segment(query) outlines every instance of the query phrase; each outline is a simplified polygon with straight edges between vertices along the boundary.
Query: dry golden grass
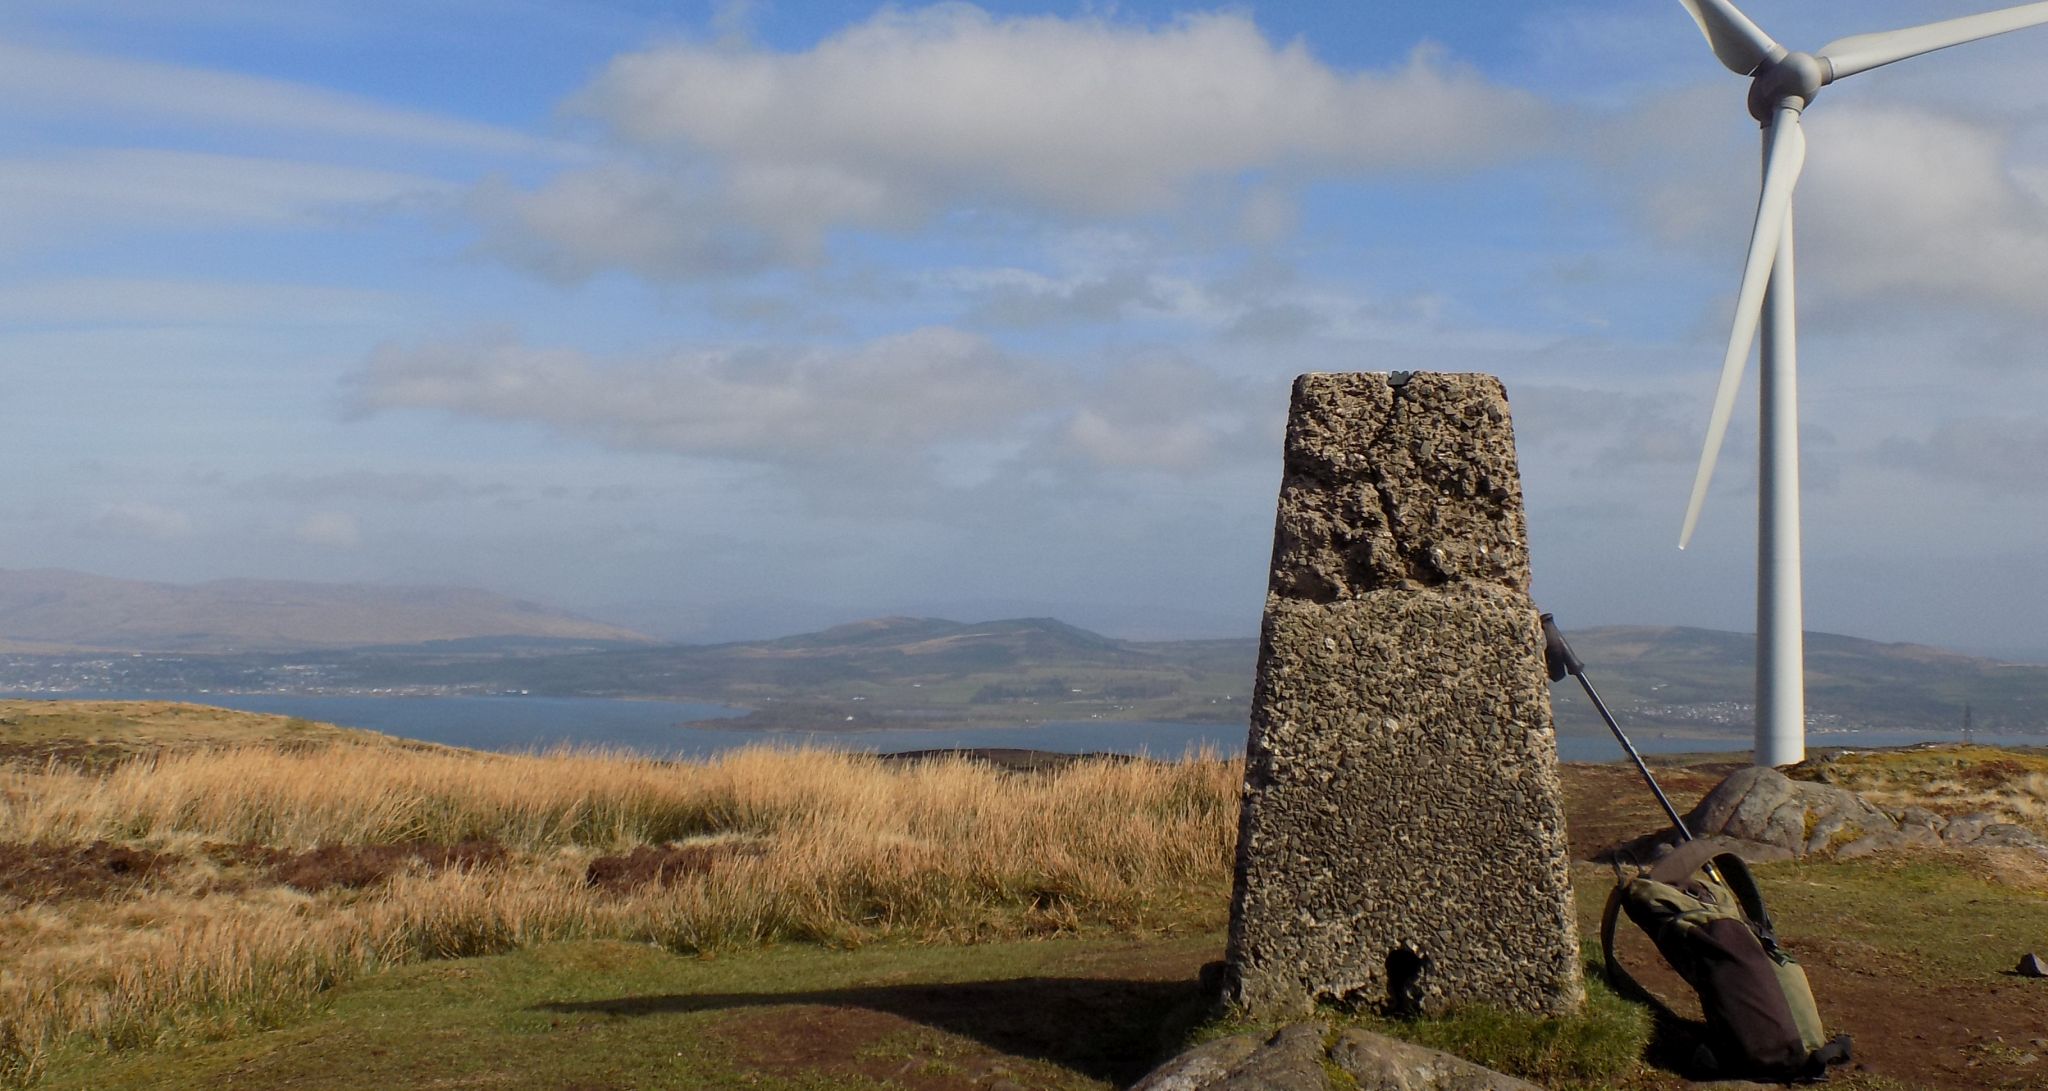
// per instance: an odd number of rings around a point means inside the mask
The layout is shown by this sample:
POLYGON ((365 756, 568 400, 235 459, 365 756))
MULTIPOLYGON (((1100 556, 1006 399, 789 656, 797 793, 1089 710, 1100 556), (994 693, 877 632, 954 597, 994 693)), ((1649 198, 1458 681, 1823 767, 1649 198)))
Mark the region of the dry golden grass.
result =
POLYGON ((80 767, 102 768, 142 755, 202 747, 269 745, 292 746, 323 745, 339 741, 410 748, 431 748, 431 744, 401 740, 371 732, 278 715, 244 712, 187 703, 162 701, 77 701, 17 699, 0 701, 0 758, 20 762, 53 760, 80 767))
POLYGON ((1879 805, 1894 808, 1917 805, 1951 816, 1981 811, 2048 837, 2048 754, 1987 746, 1946 745, 1892 750, 1854 751, 1807 761, 1795 769, 1793 775, 1835 784, 1857 792, 1879 805))
POLYGON ((86 743, 105 742, 140 748, 196 744, 252 743, 294 739, 350 740, 367 743, 382 741, 401 746, 401 742, 375 733, 267 713, 245 712, 183 702, 161 701, 72 701, 12 699, 0 701, 0 742, 31 742, 55 740, 86 743))
POLYGON ((27 1079, 56 1048, 116 1048, 231 1032, 288 1018, 333 983, 393 962, 491 952, 564 937, 616 937, 689 952, 783 940, 852 944, 899 937, 969 941, 1101 926, 1141 930, 1218 926, 1234 843, 1239 764, 1202 757, 1176 763, 1080 762, 1053 773, 1013 774, 957 759, 900 766, 842 752, 757 748, 699 764, 665 764, 618 754, 489 755, 344 743, 164 754, 95 771, 56 764, 0 769, 0 842, 50 847, 110 842, 158 853, 165 862, 123 896, 0 895, 0 1067, 27 1079), (276 853, 340 846, 467 842, 501 844, 504 854, 482 867, 414 868, 377 883, 305 893, 278 883, 222 846, 264 846, 276 853), (616 891, 585 881, 592 859, 641 846, 680 843, 740 844, 661 884, 616 891))

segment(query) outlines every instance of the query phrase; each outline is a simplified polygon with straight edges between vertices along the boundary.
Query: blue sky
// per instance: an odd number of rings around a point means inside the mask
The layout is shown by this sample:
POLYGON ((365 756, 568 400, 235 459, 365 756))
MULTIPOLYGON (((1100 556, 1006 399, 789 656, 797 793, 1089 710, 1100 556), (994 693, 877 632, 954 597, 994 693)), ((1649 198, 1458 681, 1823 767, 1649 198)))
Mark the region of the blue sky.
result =
MULTIPOLYGON (((1504 377, 1516 414, 1540 600, 1567 622, 1752 626, 1754 409, 1740 415, 1693 549, 1674 549, 1753 207, 1756 139, 1739 80, 1719 68, 1678 3, 1281 5, 640 3, 623 0, 340 2, 17 0, 0 9, 0 384, 11 406, 0 567, 57 566, 175 582, 232 576, 488 586, 690 640, 773 634, 882 613, 1055 616, 1124 636, 1250 634, 1261 608, 1288 382, 1308 370, 1480 370, 1504 377)), ((1986 650, 2048 653, 2048 474, 2048 29, 1884 68, 1827 90, 1807 117, 1811 153, 1799 205, 1809 628, 1986 650)), ((1753 2, 1749 14, 1793 47, 1969 13, 1969 2, 1753 2)))

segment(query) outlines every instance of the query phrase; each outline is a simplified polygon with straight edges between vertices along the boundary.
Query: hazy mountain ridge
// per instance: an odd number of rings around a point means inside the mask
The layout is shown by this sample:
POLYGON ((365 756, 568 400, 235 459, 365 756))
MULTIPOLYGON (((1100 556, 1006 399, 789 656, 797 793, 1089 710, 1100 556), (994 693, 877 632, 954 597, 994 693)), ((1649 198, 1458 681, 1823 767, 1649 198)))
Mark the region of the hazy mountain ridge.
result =
MULTIPOLYGON (((1960 730, 1967 707, 1975 729, 1987 732, 2048 733, 2048 665, 2011 663, 1912 643, 1886 642, 1811 631, 1805 637, 1807 712, 1813 727, 1895 728, 1953 733, 1960 730)), ((1752 717, 1754 644, 1751 634, 1682 627, 1599 627, 1568 634, 1595 685, 1623 719, 1656 725, 1746 730, 1752 717)), ((1570 731, 1591 715, 1575 685, 1557 687, 1560 726, 1570 731)))
POLYGON ((58 569, 0 570, 0 639, 16 644, 130 651, 233 653, 408 644, 493 637, 518 637, 651 643, 645 635, 534 603, 471 588, 386 586, 233 579, 187 585, 120 579, 58 569))
MULTIPOLYGON (((758 725, 797 727, 1001 723, 1088 719, 1241 722, 1247 717, 1259 642, 1252 638, 1157 642, 1120 640, 1042 616, 966 623, 931 617, 882 617, 773 639, 696 645, 654 643, 640 634, 479 591, 233 581, 184 587, 53 572, 0 572, 0 641, 8 641, 0 687, 40 692, 190 693, 198 689, 335 693, 524 693, 584 697, 667 697, 724 703, 754 710, 758 725), (63 644, 139 649, 142 656, 61 652, 63 644)), ((1968 706, 1975 729, 1988 733, 2048 733, 2048 665, 2016 664, 1919 645, 1810 632, 1807 636, 1808 711, 1814 727, 1893 728, 1954 735, 1968 706)), ((1751 720, 1753 639, 1747 634, 1683 627, 1600 627, 1568 632, 1595 682, 1627 726, 1714 736, 1748 732, 1751 720)), ((1571 734, 1604 731, 1574 684, 1554 686, 1559 728, 1571 734)))
MULTIPOLYGON (((1253 639, 1158 642, 1123 641, 1041 617, 967 624, 932 618, 882 618, 768 641, 642 647, 498 662, 473 659, 429 666, 393 660, 362 667, 365 678, 400 678, 409 684, 520 688, 563 695, 685 697, 748 706, 779 726, 943 720, 958 722, 1084 719, 1231 720, 1247 716, 1259 642, 1253 639)), ((1813 632, 1808 635, 1809 711, 1816 725, 1956 732, 1968 704, 1976 728, 1985 732, 2048 733, 2048 666, 2013 664, 1921 646, 1813 632)), ((1751 722, 1753 639, 1747 634, 1679 627, 1600 627, 1569 634, 1595 683, 1627 724, 1708 735, 1747 732, 1751 722)), ((1554 687, 1560 729, 1574 734, 1604 731, 1574 684, 1554 687)))

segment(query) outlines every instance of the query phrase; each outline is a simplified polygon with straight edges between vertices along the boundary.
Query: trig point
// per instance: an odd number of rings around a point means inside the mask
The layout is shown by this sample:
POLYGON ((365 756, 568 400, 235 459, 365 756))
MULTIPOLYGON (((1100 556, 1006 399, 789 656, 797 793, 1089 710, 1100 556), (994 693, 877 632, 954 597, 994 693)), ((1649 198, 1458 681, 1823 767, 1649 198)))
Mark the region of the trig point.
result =
POLYGON ((1577 1007, 1583 994, 1539 612, 1529 599, 1529 556, 1511 425, 1503 387, 1491 376, 1432 373, 1302 375, 1294 386, 1248 751, 1228 955, 1230 1000, 1255 1010, 1300 1009, 1322 1000, 1427 1012, 1473 1002, 1555 1013, 1577 1007))

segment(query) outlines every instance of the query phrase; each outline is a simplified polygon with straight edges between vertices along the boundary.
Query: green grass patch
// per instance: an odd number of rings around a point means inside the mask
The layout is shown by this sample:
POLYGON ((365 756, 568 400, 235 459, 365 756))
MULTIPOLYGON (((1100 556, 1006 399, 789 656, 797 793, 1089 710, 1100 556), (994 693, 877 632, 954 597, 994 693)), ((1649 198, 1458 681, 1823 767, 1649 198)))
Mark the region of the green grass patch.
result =
POLYGON ((1982 860, 1957 856, 1914 856, 1843 862, 1825 861, 1773 864, 1756 870, 1781 935, 1795 953, 1804 945, 1862 948, 1916 977, 1950 980, 1976 979, 2009 970, 2031 937, 2048 936, 2048 895, 1998 882, 1974 870, 1982 860))
POLYGON ((900 1087, 937 1077, 1072 1091, 1123 1086, 1161 1059, 1160 1027, 1195 994, 1196 970, 1220 949, 1220 936, 1145 942, 1110 937, 956 947, 876 945, 850 951, 804 946, 777 947, 712 958, 676 956, 645 945, 594 941, 550 945, 512 953, 403 967, 335 990, 312 1016, 281 1029, 142 1053, 56 1055, 41 1088, 52 1090, 318 1087, 340 1090, 432 1086, 538 1089, 640 1087, 802 1089, 900 1087))
POLYGON ((1587 967, 1587 1001, 1580 1011, 1564 1017, 1547 1017, 1480 1006, 1449 1013, 1445 1017, 1410 1021, 1362 1020, 1361 1025, 1384 1034, 1456 1054, 1473 1062, 1555 1088, 1604 1087, 1638 1068, 1651 1037, 1652 1023, 1648 1010, 1615 994, 1600 978, 1597 964, 1587 967))

